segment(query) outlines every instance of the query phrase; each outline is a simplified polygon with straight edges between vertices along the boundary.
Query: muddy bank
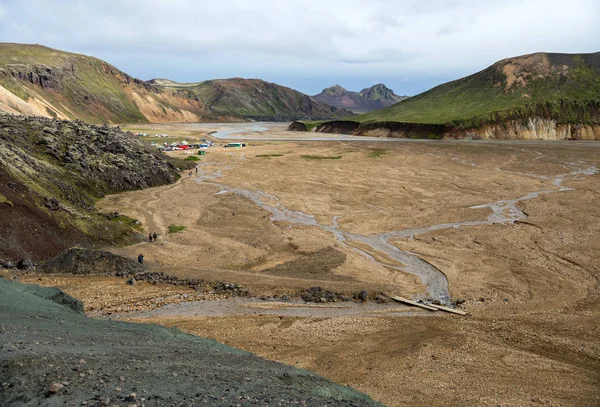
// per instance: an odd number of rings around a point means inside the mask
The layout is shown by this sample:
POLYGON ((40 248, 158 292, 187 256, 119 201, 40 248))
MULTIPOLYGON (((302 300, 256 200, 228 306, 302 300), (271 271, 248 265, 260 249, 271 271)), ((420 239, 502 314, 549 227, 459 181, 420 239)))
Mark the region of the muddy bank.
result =
MULTIPOLYGON (((541 117, 531 117, 525 120, 510 120, 499 122, 494 122, 475 127, 465 127, 461 125, 447 124, 431 124, 388 122, 361 123, 349 121, 333 121, 324 123, 317 126, 314 131, 323 133, 344 134, 359 136, 399 138, 440 139, 493 140, 600 140, 600 124, 568 123, 561 124, 555 120, 541 117)), ((306 126, 300 122, 293 122, 287 130, 294 131, 307 131, 306 126)))
POLYGON ((312 373, 269 361, 209 340, 186 334, 179 331, 155 326, 89 319, 73 309, 51 299, 61 292, 56 289, 28 286, 0 279, 0 314, 2 319, 0 365, 2 388, 0 395, 0 405, 31 406, 86 405, 90 406, 111 405, 181 406, 186 405, 275 405, 344 406, 351 405, 372 406, 379 405, 366 396, 346 387, 334 384, 312 373))

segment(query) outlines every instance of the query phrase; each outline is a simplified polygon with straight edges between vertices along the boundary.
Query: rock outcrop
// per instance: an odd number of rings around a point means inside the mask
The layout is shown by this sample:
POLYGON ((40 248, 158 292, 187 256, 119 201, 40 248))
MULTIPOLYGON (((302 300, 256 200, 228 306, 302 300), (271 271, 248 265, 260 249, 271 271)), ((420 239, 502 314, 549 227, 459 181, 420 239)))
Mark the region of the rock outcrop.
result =
MULTIPOLYGON (((138 233, 129 226, 99 216, 94 209, 95 201, 106 194, 158 186, 174 182, 178 177, 177 169, 165 156, 140 141, 132 135, 112 126, 96 126, 77 121, 64 121, 40 117, 18 116, 0 113, 0 201, 8 204, 0 204, 0 230, 4 231, 0 236, 0 258, 15 260, 29 258, 36 261, 49 258, 68 247, 78 244, 87 245, 99 240, 108 243, 119 241, 127 242, 137 239, 138 233)), ((177 160, 176 166, 188 165, 182 161, 177 160)))

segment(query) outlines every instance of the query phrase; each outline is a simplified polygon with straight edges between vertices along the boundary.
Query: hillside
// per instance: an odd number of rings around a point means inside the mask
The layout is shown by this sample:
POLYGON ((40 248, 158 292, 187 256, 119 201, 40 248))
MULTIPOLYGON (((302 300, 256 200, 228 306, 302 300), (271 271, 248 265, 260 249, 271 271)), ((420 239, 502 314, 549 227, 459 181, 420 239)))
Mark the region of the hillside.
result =
POLYGON ((185 122, 241 120, 238 116, 229 113, 217 114, 202 102, 174 95, 148 83, 130 76, 105 62, 93 57, 65 52, 38 45, 0 43, 0 111, 66 119, 78 119, 93 123, 185 122))
POLYGON ((407 96, 398 96, 393 91, 382 84, 378 84, 369 88, 365 88, 359 92, 349 91, 339 85, 335 85, 325 89, 319 94, 312 97, 316 100, 332 106, 349 110, 356 113, 363 113, 372 111, 393 105, 408 98, 407 96))
POLYGON ((352 120, 359 121, 390 121, 439 124, 468 119, 493 112, 550 102, 557 102, 562 100, 577 101, 600 100, 600 53, 588 54, 557 54, 538 53, 502 60, 479 72, 461 79, 445 83, 419 95, 412 97, 403 103, 363 115, 352 120))
POLYGON ((299 119, 328 119, 354 116, 351 112, 343 109, 339 109, 317 101, 302 93, 287 87, 257 79, 232 78, 212 80, 196 83, 183 84, 163 79, 154 79, 149 83, 171 91, 174 95, 197 100, 212 107, 216 112, 232 112, 252 119, 285 121, 299 119))
MULTIPOLYGON (((570 139, 600 139, 600 53, 588 54, 559 54, 537 53, 502 60, 479 72, 461 79, 446 83, 392 106, 355 117, 346 122, 333 122, 314 124, 308 123, 306 128, 316 127, 316 131, 350 133, 358 135, 429 138, 570 139)), ((293 127, 303 129, 297 122, 293 127)))
POLYGON ((200 406, 266 405, 275 406, 293 405, 316 406, 382 406, 369 397, 343 385, 338 385, 317 375, 300 369, 270 361, 216 342, 159 326, 88 318, 84 316, 82 303, 55 288, 47 288, 13 282, 0 278, 0 318, 2 322, 2 353, 0 357, 0 375, 1 379, 0 406, 60 406, 64 405, 113 406, 200 406))
MULTIPOLYGON (((106 194, 145 188, 172 183, 178 178, 177 168, 162 155, 133 136, 110 126, 96 126, 77 121, 71 122, 39 117, 19 116, 0 113, 0 231, 0 259, 15 261, 23 259, 43 260, 73 245, 114 244, 134 241, 142 237, 134 229, 136 225, 133 220, 103 216, 95 212, 95 201, 106 194)), ((174 164, 180 167, 188 164, 176 159, 174 164)))

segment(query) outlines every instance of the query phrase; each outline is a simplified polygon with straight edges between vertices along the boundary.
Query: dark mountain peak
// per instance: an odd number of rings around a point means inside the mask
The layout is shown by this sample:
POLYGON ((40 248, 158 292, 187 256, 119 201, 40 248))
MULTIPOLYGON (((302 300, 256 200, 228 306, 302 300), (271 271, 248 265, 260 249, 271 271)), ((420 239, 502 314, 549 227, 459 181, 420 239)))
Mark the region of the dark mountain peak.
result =
POLYGON ((369 100, 392 99, 398 99, 401 97, 397 95, 390 89, 383 84, 376 84, 369 88, 363 89, 359 94, 369 100))
POLYGON ((338 84, 334 84, 336 85, 323 89, 322 94, 326 94, 330 95, 341 94, 348 92, 347 90, 338 84))
POLYGON ((407 98, 406 96, 398 96, 390 89, 383 84, 377 84, 369 88, 365 88, 360 92, 349 91, 337 84, 325 89, 319 94, 313 97, 319 101, 336 107, 348 109, 356 113, 362 113, 372 111, 384 107, 390 106, 407 98))

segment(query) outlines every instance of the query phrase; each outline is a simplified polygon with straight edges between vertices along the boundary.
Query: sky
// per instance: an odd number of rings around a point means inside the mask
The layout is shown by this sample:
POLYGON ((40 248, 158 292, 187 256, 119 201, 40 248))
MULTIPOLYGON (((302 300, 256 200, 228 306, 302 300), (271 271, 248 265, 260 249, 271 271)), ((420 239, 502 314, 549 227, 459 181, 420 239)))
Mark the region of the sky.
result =
POLYGON ((35 43, 67 51, 91 55, 104 60, 133 76, 143 79, 166 78, 181 82, 196 82, 209 79, 235 77, 258 78, 285 85, 312 95, 335 83, 355 92, 381 82, 401 95, 415 95, 441 83, 474 73, 504 58, 535 52, 583 53, 600 51, 600 0, 283 0, 25 0, 0 0, 0 42, 35 43))

